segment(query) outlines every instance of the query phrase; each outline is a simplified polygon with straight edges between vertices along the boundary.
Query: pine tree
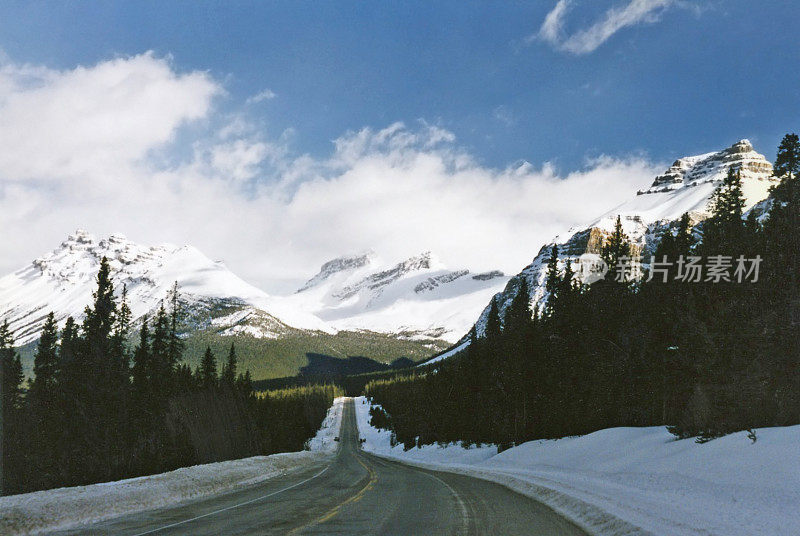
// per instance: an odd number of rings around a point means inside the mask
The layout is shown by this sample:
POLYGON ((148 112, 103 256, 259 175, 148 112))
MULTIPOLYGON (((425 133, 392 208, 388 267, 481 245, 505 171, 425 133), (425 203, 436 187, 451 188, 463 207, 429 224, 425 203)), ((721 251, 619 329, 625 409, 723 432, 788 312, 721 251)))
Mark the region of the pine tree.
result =
POLYGON ((201 386, 208 389, 216 387, 217 383, 217 370, 216 359, 209 345, 208 346, 202 359, 198 373, 199 379, 201 386))
POLYGON ((58 333, 57 325, 52 311, 45 320, 34 357, 34 376, 26 396, 26 404, 29 417, 28 425, 33 428, 28 434, 29 443, 28 454, 31 458, 29 483, 35 488, 46 488, 55 480, 59 471, 57 451, 59 444, 60 428, 64 423, 59 410, 60 404, 57 380, 59 374, 58 333))
POLYGON ((544 313, 548 317, 553 316, 554 312, 557 308, 558 296, 558 292, 561 286, 561 274, 558 267, 558 249, 557 245, 552 245, 551 252, 547 265, 546 274, 545 288, 548 294, 547 300, 544 313))
POLYGON ((221 383, 231 388, 235 387, 234 386, 237 373, 237 357, 234 343, 231 343, 227 363, 223 366, 221 376, 221 383))
POLYGON ((711 199, 712 216, 704 222, 703 251, 706 255, 734 254, 741 253, 744 241, 743 232, 745 225, 743 219, 745 200, 742 190, 740 170, 730 167, 724 181, 715 191, 711 199))
POLYGON ((152 367, 150 354, 149 331, 147 319, 144 319, 139 331, 139 345, 134 349, 132 371, 134 392, 137 399, 137 403, 143 403, 147 398, 151 383, 152 367))
POLYGON ((559 286, 559 290, 557 292, 560 296, 560 298, 568 302, 574 297, 578 290, 577 284, 575 278, 575 272, 573 268, 573 264, 571 259, 567 258, 565 262, 565 266, 563 276, 559 286))
POLYGON ((22 368, 21 359, 14 346, 15 341, 13 335, 10 330, 7 319, 0 326, 0 355, 2 370, 2 393, 3 411, 13 412, 21 409, 23 401, 23 390, 22 386, 24 379, 22 368))
POLYGON ((97 287, 93 295, 93 303, 85 309, 85 317, 82 328, 83 338, 78 346, 77 363, 83 385, 77 401, 79 414, 76 430, 77 443, 72 456, 78 456, 77 452, 82 450, 85 454, 78 460, 82 467, 75 472, 86 481, 108 480, 116 476, 119 469, 113 461, 121 456, 126 432, 124 425, 127 416, 128 362, 123 339, 127 326, 119 327, 120 311, 115 297, 108 258, 102 257, 97 277, 97 287))
POLYGON ((487 319, 484 335, 488 345, 494 344, 500 339, 502 331, 502 325, 499 310, 498 300, 495 296, 492 300, 489 313, 487 319))
POLYGON ((20 473, 22 453, 20 447, 22 439, 22 434, 20 429, 23 398, 22 384, 24 379, 20 357, 14 347, 14 339, 9 327, 7 319, 0 326, 0 388, 2 396, 0 396, 0 496, 9 491, 16 491, 20 484, 21 477, 20 473))
POLYGON ((711 203, 712 209, 712 218, 731 224, 740 225, 742 221, 745 203, 745 199, 742 191, 741 176, 741 169, 731 166, 728 171, 724 180, 720 187, 714 192, 711 203))
POLYGON ((110 266, 106 257, 102 257, 97 277, 97 289, 93 294, 93 305, 85 309, 85 318, 83 326, 83 332, 94 358, 100 360, 106 353, 108 342, 116 321, 117 309, 113 285, 110 275, 110 266))
POLYGON ((52 399, 55 395, 56 386, 59 364, 59 360, 57 348, 58 342, 58 330, 53 311, 46 318, 34 356, 34 378, 29 387, 28 398, 33 406, 51 409, 54 403, 52 399))
POLYGON ((677 232, 674 238, 676 256, 680 256, 683 255, 685 257, 689 255, 696 241, 692 231, 691 221, 688 213, 684 213, 680 218, 677 232))
POLYGON ((631 252, 630 242, 628 237, 624 232, 621 222, 621 218, 618 214, 615 224, 614 229, 610 236, 606 239, 602 248, 601 256, 608 266, 609 270, 609 275, 606 279, 614 280, 613 275, 622 257, 630 256, 631 252))
POLYGON ((178 331, 180 322, 181 312, 178 284, 176 280, 171 290, 169 298, 171 304, 170 313, 169 355, 169 361, 173 367, 182 360, 185 347, 184 342, 180 339, 178 331))
POLYGON ((560 272, 558 266, 558 245, 553 245, 551 249, 551 253, 547 264, 545 288, 549 294, 553 294, 559 286, 560 278, 560 272))
POLYGON ((526 276, 521 276, 516 293, 506 312, 504 324, 505 328, 521 335, 527 332, 532 321, 532 315, 529 286, 526 276))
POLYGON ((774 176, 790 181, 798 176, 800 172, 800 139, 797 134, 786 134, 780 143, 773 169, 774 176))
POLYGON ((172 360, 172 341, 170 333, 170 320, 162 302, 156 314, 153 324, 151 347, 151 368, 150 377, 153 385, 153 389, 162 401, 160 411, 165 407, 171 386, 171 379, 175 364, 172 360))

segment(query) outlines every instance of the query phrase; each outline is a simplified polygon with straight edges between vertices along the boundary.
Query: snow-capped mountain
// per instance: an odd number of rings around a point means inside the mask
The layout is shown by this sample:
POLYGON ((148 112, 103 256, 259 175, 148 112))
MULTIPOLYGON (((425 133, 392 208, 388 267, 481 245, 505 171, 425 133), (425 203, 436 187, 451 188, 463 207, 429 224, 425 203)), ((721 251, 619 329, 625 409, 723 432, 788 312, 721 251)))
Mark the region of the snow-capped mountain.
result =
POLYGON ((185 321, 191 329, 211 330, 220 335, 247 335, 258 338, 279 338, 299 331, 334 334, 340 331, 369 331, 389 334, 403 339, 455 341, 472 325, 488 299, 505 285, 508 279, 500 272, 473 274, 467 270, 449 271, 428 252, 393 265, 384 265, 372 252, 331 260, 295 294, 288 296, 269 295, 239 278, 220 262, 214 262, 194 247, 168 245, 142 246, 117 233, 100 240, 80 229, 67 238, 60 246, 21 269, 0 279, 0 319, 8 319, 18 344, 24 345, 37 339, 47 314, 52 310, 61 326, 69 315, 80 321, 86 306, 90 304, 101 259, 105 256, 109 261, 117 295, 125 288, 134 321, 153 314, 177 281, 185 321))
POLYGON ((35 260, 27 266, 0 279, 0 317, 8 319, 19 345, 36 340, 46 316, 52 310, 61 325, 68 315, 80 320, 96 286, 96 277, 101 259, 105 256, 109 261, 116 292, 127 289, 127 301, 135 319, 152 313, 167 296, 174 283, 178 282, 181 299, 190 321, 200 326, 212 326, 224 334, 247 333, 261 337, 278 337, 289 328, 295 328, 328 332, 335 331, 317 318, 287 306, 237 277, 220 262, 214 262, 193 247, 164 245, 150 247, 137 244, 118 234, 99 239, 79 229, 53 251, 35 260))
MULTIPOLYGON (((545 298, 546 266, 554 244, 558 246, 560 260, 573 259, 585 253, 599 253, 605 238, 612 232, 618 215, 635 249, 646 259, 654 252, 663 230, 678 220, 684 213, 688 213, 694 224, 709 217, 711 196, 732 167, 740 170, 747 210, 768 198, 770 188, 779 182, 772 174, 772 165, 765 157, 756 151, 748 140, 742 140, 721 151, 681 158, 655 179, 650 188, 638 192, 635 197, 611 210, 588 225, 570 230, 542 247, 532 263, 511 279, 503 291, 498 295, 501 314, 516 294, 522 277, 527 279, 535 303, 545 298)), ((489 309, 487 304, 476 326, 480 333, 484 328, 489 309)))
POLYGON ((323 264, 320 271, 287 300, 298 308, 311 313, 335 328, 342 330, 366 330, 393 334, 403 337, 437 338, 450 342, 456 341, 475 321, 487 300, 504 286, 509 279, 500 271, 473 274, 467 269, 449 270, 428 251, 395 264, 384 264, 372 252, 362 254, 338 258, 323 264))

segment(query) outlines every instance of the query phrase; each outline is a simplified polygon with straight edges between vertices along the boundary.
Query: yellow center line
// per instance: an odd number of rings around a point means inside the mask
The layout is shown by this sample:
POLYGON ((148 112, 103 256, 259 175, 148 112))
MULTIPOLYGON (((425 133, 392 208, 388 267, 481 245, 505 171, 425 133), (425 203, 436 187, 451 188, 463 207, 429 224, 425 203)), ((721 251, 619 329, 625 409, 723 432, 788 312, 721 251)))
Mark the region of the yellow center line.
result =
POLYGON ((363 462, 360 456, 355 455, 356 461, 366 469, 369 476, 369 480, 365 486, 355 494, 337 505, 318 518, 308 523, 291 530, 287 535, 293 535, 312 526, 326 522, 336 516, 342 508, 351 503, 359 501, 369 490, 373 488, 378 479, 377 474, 371 466, 363 462))

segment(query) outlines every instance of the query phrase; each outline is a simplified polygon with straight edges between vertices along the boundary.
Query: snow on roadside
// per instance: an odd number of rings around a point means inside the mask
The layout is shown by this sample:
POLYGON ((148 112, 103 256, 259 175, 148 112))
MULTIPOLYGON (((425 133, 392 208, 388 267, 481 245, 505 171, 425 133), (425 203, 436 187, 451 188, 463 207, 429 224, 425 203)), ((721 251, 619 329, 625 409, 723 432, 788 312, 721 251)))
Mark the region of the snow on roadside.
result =
POLYGON ((759 429, 755 444, 742 431, 701 445, 689 440, 676 440, 662 427, 607 429, 583 436, 552 440, 532 441, 498 454, 490 447, 465 449, 455 444, 446 447, 430 446, 403 451, 402 446, 390 447, 390 433, 369 427, 369 404, 363 404, 363 398, 356 399, 357 421, 367 451, 426 467, 466 474, 498 482, 547 504, 593 534, 603 535, 648 534, 683 536, 700 535, 751 536, 757 534, 780 536, 800 534, 800 426, 759 429))
POLYGON ((333 404, 329 410, 320 428, 315 437, 309 440, 307 445, 310 451, 332 452, 335 451, 339 444, 333 440, 339 433, 341 427, 342 413, 344 403, 346 399, 345 397, 339 397, 333 400, 333 404))
POLYGON ((336 398, 315 438, 309 441, 310 451, 276 454, 188 467, 160 474, 84 486, 48 490, 0 498, 0 534, 11 536, 35 534, 82 525, 149 509, 165 507, 186 501, 233 490, 238 487, 256 484, 312 464, 326 462, 337 447, 332 438, 338 434, 344 398, 336 398))

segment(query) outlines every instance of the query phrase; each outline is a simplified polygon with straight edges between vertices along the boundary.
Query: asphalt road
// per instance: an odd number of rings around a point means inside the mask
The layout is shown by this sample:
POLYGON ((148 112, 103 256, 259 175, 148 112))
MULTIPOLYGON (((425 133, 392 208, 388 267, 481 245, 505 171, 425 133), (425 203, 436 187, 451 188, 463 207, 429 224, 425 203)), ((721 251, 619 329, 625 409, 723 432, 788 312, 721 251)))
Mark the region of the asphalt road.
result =
POLYGON ((169 508, 136 514, 57 534, 142 536, 146 534, 208 536, 235 535, 469 535, 516 535, 535 536, 586 535, 582 531, 543 505, 497 484, 461 475, 424 470, 373 456, 360 450, 353 400, 344 405, 340 448, 332 463, 315 466, 247 488, 169 508))

